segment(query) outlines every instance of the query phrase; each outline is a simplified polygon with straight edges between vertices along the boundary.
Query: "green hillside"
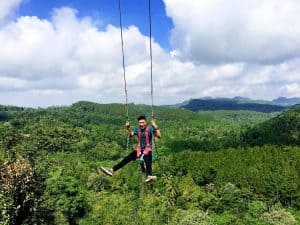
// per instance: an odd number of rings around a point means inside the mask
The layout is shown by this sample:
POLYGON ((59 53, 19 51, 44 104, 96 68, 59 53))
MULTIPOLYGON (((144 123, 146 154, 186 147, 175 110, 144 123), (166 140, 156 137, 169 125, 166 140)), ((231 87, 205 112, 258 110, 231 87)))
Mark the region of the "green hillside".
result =
MULTIPOLYGON (((226 111, 192 112, 181 109, 161 107, 155 107, 155 116, 163 136, 162 140, 157 140, 156 148, 159 158, 153 165, 154 174, 158 176, 158 181, 147 185, 144 181, 144 175, 140 172, 138 163, 134 162, 115 173, 113 177, 108 177, 99 171, 99 166, 111 166, 120 160, 133 149, 137 141, 132 139, 130 145, 130 149, 126 150, 126 133, 123 126, 125 119, 125 109, 123 104, 99 104, 82 101, 66 107, 54 107, 39 109, 0 106, 0 161, 1 165, 0 198, 0 225, 27 224, 79 225, 152 224, 173 224, 186 225, 190 224, 211 225, 293 225, 300 224, 300 183, 299 106, 279 114, 272 114, 249 111, 226 111)), ((144 114, 149 115, 151 110, 150 106, 130 104, 130 118, 133 129, 137 115, 144 114)))
POLYGON ((278 116, 271 119, 255 126, 246 131, 242 139, 246 143, 252 146, 259 145, 271 144, 284 145, 295 145, 300 146, 300 107, 296 105, 291 110, 284 112, 278 116))

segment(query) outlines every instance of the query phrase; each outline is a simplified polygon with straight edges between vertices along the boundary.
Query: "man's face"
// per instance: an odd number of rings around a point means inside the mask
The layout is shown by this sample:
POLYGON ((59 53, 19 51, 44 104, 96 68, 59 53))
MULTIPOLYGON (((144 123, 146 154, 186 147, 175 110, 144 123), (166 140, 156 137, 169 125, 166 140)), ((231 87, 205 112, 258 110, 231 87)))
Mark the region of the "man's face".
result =
POLYGON ((146 125, 147 125, 147 121, 144 119, 142 119, 138 121, 140 129, 145 129, 146 125))

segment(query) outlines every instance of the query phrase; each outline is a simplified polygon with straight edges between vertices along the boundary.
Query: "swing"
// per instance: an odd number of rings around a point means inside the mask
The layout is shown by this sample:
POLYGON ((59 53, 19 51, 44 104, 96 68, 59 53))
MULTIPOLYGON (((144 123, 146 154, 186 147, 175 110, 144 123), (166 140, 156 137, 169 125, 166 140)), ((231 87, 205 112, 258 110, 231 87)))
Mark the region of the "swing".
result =
MULTIPOLYGON (((123 76, 124 83, 125 101, 126 121, 129 121, 129 113, 128 98, 127 83, 126 79, 125 60, 124 47, 123 34, 122 17, 121 4, 121 0, 118 1, 119 9, 119 17, 120 35, 121 39, 122 55, 123 76)), ((150 62, 151 92, 151 113, 152 119, 154 119, 153 100, 153 75, 152 44, 152 37, 151 8, 151 0, 148 1, 148 5, 149 25, 149 35, 150 39, 149 43, 150 55, 150 62)), ((155 148, 155 136, 154 138, 152 133, 152 161, 156 161, 158 158, 158 154, 156 149, 155 148)), ((127 142, 126 149, 128 152, 129 146, 129 134, 127 137, 127 142)), ((142 159, 141 157, 136 160, 139 162, 143 162, 143 157, 142 159)))

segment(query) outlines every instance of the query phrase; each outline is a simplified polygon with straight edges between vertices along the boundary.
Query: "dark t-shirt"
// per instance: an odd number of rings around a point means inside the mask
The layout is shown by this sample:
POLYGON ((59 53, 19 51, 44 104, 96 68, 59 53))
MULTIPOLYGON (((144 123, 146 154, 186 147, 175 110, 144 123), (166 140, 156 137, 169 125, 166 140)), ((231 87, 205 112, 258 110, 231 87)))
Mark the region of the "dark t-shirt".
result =
MULTIPOLYGON (((143 130, 141 130, 141 142, 140 144, 142 149, 144 149, 146 146, 146 134, 145 129, 143 130)), ((152 134, 155 134, 157 130, 151 125, 149 126, 148 127, 148 133, 150 145, 152 145, 152 134)), ((139 129, 140 129, 139 127, 135 127, 134 130, 134 134, 137 135, 138 135, 139 129)))

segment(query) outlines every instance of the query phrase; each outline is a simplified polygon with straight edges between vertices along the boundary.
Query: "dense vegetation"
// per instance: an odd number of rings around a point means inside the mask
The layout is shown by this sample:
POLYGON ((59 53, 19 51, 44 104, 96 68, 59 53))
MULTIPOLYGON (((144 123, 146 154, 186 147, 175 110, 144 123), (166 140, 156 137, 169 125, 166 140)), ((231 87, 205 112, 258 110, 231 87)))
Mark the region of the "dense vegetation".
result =
POLYGON ((255 126, 245 132, 244 137, 244 142, 245 142, 253 146, 258 145, 272 144, 281 145, 300 145, 300 121, 299 108, 295 107, 288 111, 283 113, 275 118, 268 120, 261 124, 255 126))
MULTIPOLYGON (((113 177, 108 177, 98 171, 100 166, 112 166, 134 148, 136 140, 131 141, 130 149, 126 150, 126 134, 123 128, 124 120, 124 106, 119 104, 98 104, 87 102, 78 102, 69 107, 52 107, 45 109, 36 109, 0 106, 0 160, 1 166, 0 197, 0 225, 29 224, 68 224, 72 225, 123 224, 149 224, 252 225, 293 225, 300 224, 300 110, 298 106, 279 114, 270 114, 247 111, 222 111, 193 113, 185 110, 156 107, 155 114, 163 136, 155 145, 160 158, 154 162, 154 172, 159 178, 155 183, 145 184, 137 163, 132 163, 115 173, 113 177)), ((130 105, 130 119, 134 125, 136 116, 150 112, 150 107, 143 105, 130 105)))

